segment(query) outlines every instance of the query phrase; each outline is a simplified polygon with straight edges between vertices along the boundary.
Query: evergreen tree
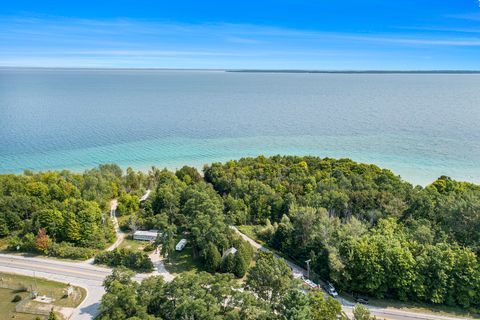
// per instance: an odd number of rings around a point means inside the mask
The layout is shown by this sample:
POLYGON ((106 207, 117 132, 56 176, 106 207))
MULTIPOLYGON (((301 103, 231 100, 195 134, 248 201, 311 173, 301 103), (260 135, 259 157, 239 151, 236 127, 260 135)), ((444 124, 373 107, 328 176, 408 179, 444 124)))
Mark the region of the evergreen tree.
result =
POLYGON ((233 254, 229 254, 225 256, 224 256, 222 261, 221 264, 221 271, 225 273, 233 273, 235 264, 234 257, 234 255, 233 254))
POLYGON ((49 314, 48 320, 58 320, 58 317, 54 311, 54 309, 52 308, 49 314))
POLYGON ((233 272, 238 278, 242 278, 246 273, 248 269, 248 265, 246 259, 242 255, 240 251, 238 251, 234 254, 233 265, 233 272))
POLYGON ((209 242, 205 250, 204 251, 205 269, 211 273, 215 272, 219 269, 221 262, 221 256, 217 248, 213 243, 209 242))
POLYGON ((279 259, 273 256, 273 254, 269 252, 259 252, 255 266, 250 271, 247 277, 246 283, 247 287, 255 293, 262 299, 268 301, 274 305, 277 305, 282 297, 292 285, 292 271, 284 261, 283 259, 279 259))

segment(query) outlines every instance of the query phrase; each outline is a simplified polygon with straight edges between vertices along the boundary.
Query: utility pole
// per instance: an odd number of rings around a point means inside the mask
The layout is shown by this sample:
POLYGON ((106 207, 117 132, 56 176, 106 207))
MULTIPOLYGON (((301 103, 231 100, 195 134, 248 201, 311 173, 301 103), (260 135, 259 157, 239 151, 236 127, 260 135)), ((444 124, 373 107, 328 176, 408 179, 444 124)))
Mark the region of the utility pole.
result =
POLYGON ((305 261, 307 265, 307 277, 309 280, 310 269, 310 265, 311 259, 309 259, 305 261))

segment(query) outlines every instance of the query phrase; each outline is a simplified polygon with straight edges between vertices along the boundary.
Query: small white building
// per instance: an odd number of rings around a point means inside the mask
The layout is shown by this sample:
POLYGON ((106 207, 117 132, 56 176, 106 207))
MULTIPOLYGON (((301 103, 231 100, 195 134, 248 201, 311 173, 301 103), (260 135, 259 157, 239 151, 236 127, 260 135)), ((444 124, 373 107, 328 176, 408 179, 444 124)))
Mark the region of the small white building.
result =
POLYGON ((143 230, 139 230, 134 232, 133 237, 134 240, 149 241, 155 241, 159 233, 158 230, 151 230, 147 231, 143 230))
POLYGON ((149 188, 144 195, 139 199, 140 204, 142 204, 143 206, 144 203, 148 198, 151 192, 151 191, 149 188))
POLYGON ((230 248, 225 251, 223 256, 222 259, 231 254, 235 254, 237 251, 238 250, 234 247, 232 247, 230 248))
POLYGON ((182 239, 177 243, 176 247, 176 251, 182 251, 186 245, 187 244, 187 240, 186 239, 182 239))

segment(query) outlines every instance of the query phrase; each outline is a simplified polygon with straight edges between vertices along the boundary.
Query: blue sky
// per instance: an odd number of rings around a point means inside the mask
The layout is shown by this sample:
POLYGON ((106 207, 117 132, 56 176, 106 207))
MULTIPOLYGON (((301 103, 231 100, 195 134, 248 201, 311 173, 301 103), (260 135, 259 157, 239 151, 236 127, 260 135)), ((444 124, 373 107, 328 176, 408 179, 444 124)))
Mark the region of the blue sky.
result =
POLYGON ((17 0, 2 2, 0 9, 0 66, 171 68, 221 68, 364 70, 371 69, 400 70, 452 69, 480 70, 480 2, 476 0, 404 0, 398 1, 376 0, 354 1, 325 0, 189 1, 128 1, 116 0, 48 1, 17 0))

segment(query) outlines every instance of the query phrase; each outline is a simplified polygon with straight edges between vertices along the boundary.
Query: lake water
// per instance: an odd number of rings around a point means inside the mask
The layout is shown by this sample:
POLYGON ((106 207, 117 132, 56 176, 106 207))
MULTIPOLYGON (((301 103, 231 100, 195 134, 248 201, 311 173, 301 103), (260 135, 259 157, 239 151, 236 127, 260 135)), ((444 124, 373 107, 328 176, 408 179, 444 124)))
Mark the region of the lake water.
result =
POLYGON ((185 164, 200 166, 206 163, 248 156, 282 154, 312 155, 351 158, 357 161, 372 163, 391 169, 409 182, 425 185, 443 174, 462 180, 480 182, 480 75, 442 74, 314 74, 236 73, 216 71, 103 70, 29 69, 5 69, 0 69, 0 172, 20 172, 25 169, 44 170, 67 168, 78 171, 103 163, 115 162, 124 167, 131 166, 138 169, 147 169, 152 166, 178 168, 185 164))

